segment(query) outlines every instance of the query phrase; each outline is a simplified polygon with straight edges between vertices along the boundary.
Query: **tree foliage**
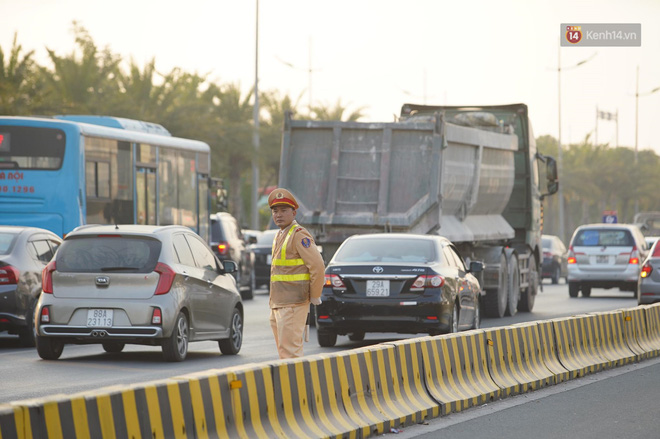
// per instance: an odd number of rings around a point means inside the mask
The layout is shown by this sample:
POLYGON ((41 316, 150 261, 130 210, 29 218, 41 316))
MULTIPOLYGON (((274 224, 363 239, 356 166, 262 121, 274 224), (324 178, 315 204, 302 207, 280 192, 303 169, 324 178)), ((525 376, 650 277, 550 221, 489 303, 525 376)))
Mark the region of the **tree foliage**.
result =
MULTIPOLYGON (((587 136, 582 142, 565 146, 562 150, 562 168, 560 172, 560 179, 564 200, 564 214, 566 239, 570 238, 573 230, 581 224, 602 222, 603 210, 616 210, 619 222, 633 222, 636 203, 638 211, 660 210, 660 192, 656 190, 657 184, 657 173, 660 168, 660 157, 651 150, 639 151, 636 162, 633 148, 624 147, 611 147, 606 144, 593 145, 587 136)), ((544 200, 544 233, 559 235, 558 208, 557 194, 544 200)), ((558 158, 557 140, 550 136, 542 136, 537 139, 537 147, 540 152, 558 158)))
MULTIPOLYGON (((164 126, 175 136, 200 140, 210 144, 212 151, 212 175, 224 179, 229 190, 229 209, 244 224, 248 224, 253 160, 259 164, 261 188, 278 184, 282 129, 287 110, 302 119, 357 121, 364 117, 364 106, 351 110, 338 99, 334 104, 299 108, 300 97, 294 99, 275 90, 260 91, 259 151, 253 147, 254 90, 244 92, 241 83, 210 81, 207 75, 176 68, 168 72, 159 72, 154 58, 142 67, 132 60, 127 61, 107 48, 98 48, 85 28, 73 22, 75 49, 66 55, 46 47, 49 65, 41 66, 34 61, 34 51, 25 51, 15 35, 11 48, 7 51, 0 47, 0 115, 24 115, 87 114, 115 116, 158 123, 164 126)), ((617 210, 621 221, 632 221, 636 199, 639 211, 660 210, 660 192, 655 189, 660 160, 653 151, 640 151, 636 162, 631 148, 613 148, 606 145, 593 145, 588 137, 581 142, 563 147, 561 181, 565 203, 565 229, 569 233, 580 224, 601 221, 602 210, 617 210)), ((544 201, 544 226, 547 233, 558 234, 558 196, 549 196, 544 201)), ((541 153, 557 157, 557 141, 549 135, 537 138, 537 147, 541 153)))

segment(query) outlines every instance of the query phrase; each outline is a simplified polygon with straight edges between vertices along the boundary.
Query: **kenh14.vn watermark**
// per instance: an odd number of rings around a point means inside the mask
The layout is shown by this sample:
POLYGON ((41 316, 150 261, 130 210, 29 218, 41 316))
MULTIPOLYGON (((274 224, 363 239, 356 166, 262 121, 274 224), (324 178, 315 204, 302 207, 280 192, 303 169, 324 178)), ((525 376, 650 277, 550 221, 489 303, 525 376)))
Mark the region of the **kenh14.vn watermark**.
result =
POLYGON ((641 23, 609 23, 611 24, 599 23, 582 24, 574 23, 562 23, 560 28, 561 38, 561 46, 603 47, 637 47, 641 46, 641 23))

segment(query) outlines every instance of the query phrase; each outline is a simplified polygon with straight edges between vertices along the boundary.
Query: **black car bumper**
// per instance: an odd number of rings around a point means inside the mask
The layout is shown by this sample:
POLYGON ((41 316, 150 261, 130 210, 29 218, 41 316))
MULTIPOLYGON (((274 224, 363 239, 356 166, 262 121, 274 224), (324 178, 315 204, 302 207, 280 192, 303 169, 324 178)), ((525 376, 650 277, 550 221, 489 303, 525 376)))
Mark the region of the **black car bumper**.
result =
POLYGON ((403 301, 399 299, 380 299, 368 302, 358 300, 330 298, 326 297, 323 302, 316 310, 316 319, 317 329, 329 331, 342 335, 357 332, 390 332, 411 334, 420 333, 436 334, 449 332, 452 308, 450 303, 442 303, 436 300, 425 300, 403 301))

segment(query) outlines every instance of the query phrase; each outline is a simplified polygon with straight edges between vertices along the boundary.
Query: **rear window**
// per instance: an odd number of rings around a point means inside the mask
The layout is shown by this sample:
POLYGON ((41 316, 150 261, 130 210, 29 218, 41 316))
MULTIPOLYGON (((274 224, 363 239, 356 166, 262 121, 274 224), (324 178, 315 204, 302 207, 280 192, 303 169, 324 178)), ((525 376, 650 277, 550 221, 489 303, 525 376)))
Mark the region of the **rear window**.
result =
POLYGON ((384 239, 355 239, 346 241, 334 257, 334 262, 380 262, 423 263, 437 260, 434 243, 430 240, 412 239, 382 238, 384 239))
POLYGON ((585 229, 578 232, 573 242, 573 246, 623 246, 628 247, 634 245, 632 234, 627 230, 615 229, 585 229))
POLYGON ((215 242, 226 241, 226 240, 222 225, 220 221, 213 219, 211 222, 211 242, 215 242))
POLYGON ((15 240, 18 235, 13 233, 2 232, 4 233, 0 233, 0 254, 9 254, 11 251, 15 240))
POLYGON ((542 247, 545 249, 550 249, 552 246, 552 240, 549 238, 543 238, 542 241, 542 247))
POLYGON ((257 236, 257 244, 260 245, 272 246, 274 240, 276 235, 278 232, 278 230, 267 230, 269 231, 265 231, 257 236))
POLYGON ((158 261, 162 243, 155 239, 143 237, 114 236, 110 237, 98 236, 80 236, 71 237, 63 242, 56 256, 56 269, 61 272, 116 272, 149 273, 153 271, 158 261))
POLYGON ((0 126, 0 169, 57 169, 61 167, 65 149, 65 133, 59 129, 16 126, 0 126))

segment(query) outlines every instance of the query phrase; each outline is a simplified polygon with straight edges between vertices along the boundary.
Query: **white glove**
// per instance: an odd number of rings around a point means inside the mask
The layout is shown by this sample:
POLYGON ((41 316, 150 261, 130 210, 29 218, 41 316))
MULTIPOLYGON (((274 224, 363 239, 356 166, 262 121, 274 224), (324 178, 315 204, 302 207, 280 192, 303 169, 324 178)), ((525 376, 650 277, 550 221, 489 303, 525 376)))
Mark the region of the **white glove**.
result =
POLYGON ((311 298, 311 303, 315 305, 321 305, 322 301, 320 297, 316 298, 311 298))

